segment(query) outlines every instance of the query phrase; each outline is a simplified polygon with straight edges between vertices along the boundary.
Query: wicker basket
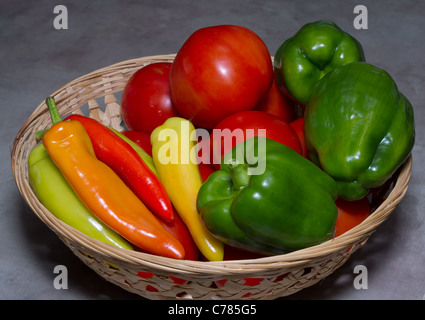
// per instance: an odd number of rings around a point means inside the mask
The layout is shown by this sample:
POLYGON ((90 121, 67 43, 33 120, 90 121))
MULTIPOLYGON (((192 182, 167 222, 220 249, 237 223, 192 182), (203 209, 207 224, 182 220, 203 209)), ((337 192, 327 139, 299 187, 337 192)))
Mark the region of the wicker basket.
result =
MULTIPOLYGON (((287 254, 256 259, 213 262, 199 261, 179 261, 154 255, 120 249, 93 239, 70 227, 53 216, 38 200, 29 185, 27 160, 30 152, 36 144, 35 132, 50 127, 51 123, 50 116, 44 101, 35 110, 18 133, 15 139, 11 156, 13 174, 21 194, 34 212, 82 261, 105 279, 131 292, 150 299, 272 299, 293 294, 304 288, 311 286, 330 274, 345 263, 352 253, 364 245, 370 236, 382 222, 386 220, 407 192, 411 171, 412 161, 411 156, 398 172, 388 193, 371 215, 361 224, 342 235, 319 245, 287 254)), ((119 96, 130 76, 142 66, 155 62, 165 61, 172 62, 176 55, 160 55, 124 61, 92 72, 69 83, 52 94, 56 101, 60 113, 63 117, 71 113, 78 113, 88 115, 118 130, 123 130, 124 126, 120 115, 119 96)))

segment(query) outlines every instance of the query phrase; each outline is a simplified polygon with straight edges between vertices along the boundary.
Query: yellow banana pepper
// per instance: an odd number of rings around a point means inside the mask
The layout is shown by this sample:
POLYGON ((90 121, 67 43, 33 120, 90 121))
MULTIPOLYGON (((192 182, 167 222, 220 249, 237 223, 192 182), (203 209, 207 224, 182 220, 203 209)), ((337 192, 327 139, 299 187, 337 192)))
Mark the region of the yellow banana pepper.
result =
POLYGON ((189 230, 196 245, 205 258, 211 261, 219 261, 223 260, 224 250, 223 243, 212 235, 204 224, 197 210, 197 195, 202 184, 202 180, 197 163, 196 154, 196 141, 195 128, 188 120, 178 117, 173 117, 166 120, 163 125, 156 128, 151 134, 152 154, 154 163, 160 178, 169 196, 172 203, 189 230))

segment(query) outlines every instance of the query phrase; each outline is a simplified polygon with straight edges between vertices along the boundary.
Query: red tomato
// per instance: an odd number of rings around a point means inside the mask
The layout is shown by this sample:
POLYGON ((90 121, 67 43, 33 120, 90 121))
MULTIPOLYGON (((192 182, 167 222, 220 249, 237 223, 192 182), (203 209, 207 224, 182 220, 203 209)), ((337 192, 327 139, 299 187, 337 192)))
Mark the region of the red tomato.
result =
POLYGON ((304 117, 302 117, 289 123, 293 129, 294 129, 298 136, 302 147, 303 153, 302 153, 305 158, 309 158, 308 151, 306 147, 305 141, 304 130, 304 117))
POLYGON ((335 226, 336 230, 335 233, 335 237, 336 237, 346 232, 359 224, 367 218, 370 214, 371 209, 368 201, 367 197, 354 201, 350 201, 339 198, 335 201, 338 208, 338 214, 335 226))
POLYGON ((271 86, 274 77, 270 54, 265 44, 252 30, 239 26, 222 25, 199 29, 190 36, 180 49, 176 56, 171 70, 170 85, 173 103, 180 114, 184 117, 191 120, 195 126, 211 129, 220 121, 229 115, 241 111, 254 109, 261 99, 268 91, 271 86))
POLYGON ((171 101, 169 79, 172 63, 161 62, 147 65, 134 73, 127 83, 123 91, 121 101, 121 112, 123 120, 128 129, 143 132, 150 134, 157 126, 162 125, 164 121, 170 117, 179 116, 171 101))
POLYGON ((272 85, 270 89, 266 95, 261 99, 255 110, 264 111, 277 117, 288 124, 296 118, 296 103, 288 98, 289 97, 284 96, 278 86, 276 81, 274 80, 272 85))
POLYGON ((208 178, 214 171, 214 169, 211 165, 206 163, 200 162, 198 165, 201 176, 203 182, 205 182, 208 178))
POLYGON ((152 156, 152 146, 150 140, 150 135, 146 133, 137 131, 125 131, 123 132, 122 132, 125 136, 134 142, 139 146, 147 153, 151 156, 152 156))
POLYGON ((197 155, 198 159, 198 166, 201 176, 203 182, 205 182, 211 174, 215 171, 213 167, 210 163, 210 156, 209 143, 210 143, 209 139, 204 140, 200 139, 198 144, 199 150, 197 155), (205 156, 203 153, 206 152, 205 156), (202 149, 202 153, 201 155, 201 151, 202 149))
POLYGON ((274 116, 262 111, 250 110, 252 111, 245 111, 234 114, 227 117, 215 126, 210 139, 212 161, 214 168, 219 169, 220 163, 223 156, 229 151, 239 142, 241 142, 250 137, 249 134, 248 129, 254 129, 253 136, 265 136, 257 129, 266 129, 266 137, 286 145, 302 155, 302 149, 300 141, 294 129, 288 124, 274 116), (225 140, 230 138, 224 134, 224 129, 229 129, 231 134, 230 135, 234 137, 231 144, 226 145, 225 140), (220 145, 222 149, 218 149, 220 145))

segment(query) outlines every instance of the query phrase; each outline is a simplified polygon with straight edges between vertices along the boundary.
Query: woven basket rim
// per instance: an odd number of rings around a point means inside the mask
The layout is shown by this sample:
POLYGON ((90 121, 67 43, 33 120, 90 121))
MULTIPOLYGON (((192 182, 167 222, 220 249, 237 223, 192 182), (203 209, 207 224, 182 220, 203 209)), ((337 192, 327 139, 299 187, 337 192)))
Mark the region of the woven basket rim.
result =
MULTIPOLYGON (((22 165, 27 165, 27 160, 20 149, 25 140, 29 135, 28 131, 30 124, 48 111, 45 102, 41 102, 22 126, 15 138, 11 152, 12 171, 20 193, 37 216, 60 236, 71 239, 79 244, 83 248, 87 248, 103 256, 108 260, 133 265, 140 265, 151 267, 160 272, 170 272, 183 274, 188 273, 207 275, 232 275, 264 272, 268 270, 285 267, 294 267, 310 260, 318 259, 326 254, 331 254, 352 245, 371 234, 384 221, 403 198, 407 191, 411 175, 412 161, 412 154, 408 157, 402 166, 393 188, 386 199, 382 203, 369 217, 360 224, 341 235, 337 237, 317 245, 281 255, 276 255, 246 260, 202 261, 177 260, 145 253, 117 248, 90 237, 65 224, 48 211, 39 201, 31 189, 28 179, 19 172, 22 165)), ((61 102, 67 102, 60 98, 66 89, 82 82, 101 77, 103 73, 107 72, 109 76, 126 68, 131 69, 137 69, 140 65, 174 59, 175 54, 166 54, 143 57, 122 61, 100 69, 95 70, 68 83, 54 92, 51 96, 58 97, 57 102, 59 108, 61 102)), ((111 89, 110 93, 120 91, 111 89)))

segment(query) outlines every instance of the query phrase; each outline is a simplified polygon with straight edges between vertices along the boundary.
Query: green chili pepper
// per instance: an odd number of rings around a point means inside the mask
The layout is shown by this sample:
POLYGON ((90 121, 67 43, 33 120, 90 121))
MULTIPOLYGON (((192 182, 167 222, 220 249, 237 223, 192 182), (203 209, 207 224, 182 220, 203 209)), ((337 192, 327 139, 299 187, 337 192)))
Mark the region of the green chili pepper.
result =
POLYGON ((43 144, 38 144, 31 152, 28 159, 30 184, 39 200, 52 214, 65 223, 83 233, 93 238, 120 248, 133 250, 132 246, 117 233, 108 227, 89 211, 87 207, 80 200, 57 167, 51 159, 43 144))

